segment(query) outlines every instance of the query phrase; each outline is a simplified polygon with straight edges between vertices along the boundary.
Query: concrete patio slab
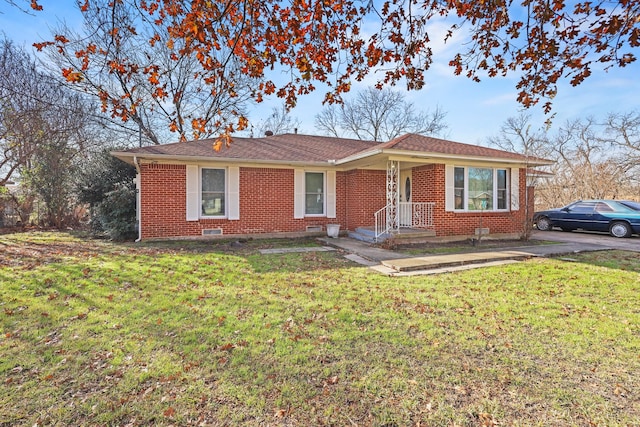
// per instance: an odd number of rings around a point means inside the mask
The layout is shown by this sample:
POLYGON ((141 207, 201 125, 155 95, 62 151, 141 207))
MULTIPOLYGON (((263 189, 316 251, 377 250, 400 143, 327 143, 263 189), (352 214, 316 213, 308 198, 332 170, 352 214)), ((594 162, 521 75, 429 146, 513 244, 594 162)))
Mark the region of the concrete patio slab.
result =
POLYGON ((378 263, 383 260, 406 258, 406 254, 396 253, 392 251, 373 246, 368 243, 346 237, 341 237, 337 238, 319 238, 325 245, 332 246, 347 251, 347 252, 357 254, 366 259, 371 261, 375 261, 378 263))
POLYGON ((470 264, 481 264, 494 261, 515 260, 522 260, 532 258, 532 254, 523 252, 506 250, 506 251, 477 252, 441 255, 435 255, 389 260, 384 260, 380 263, 399 272, 426 270, 436 268, 445 268, 470 264))
POLYGON ((426 275, 442 274, 463 271, 487 267, 498 266, 522 262, 518 260, 502 260, 498 261, 493 261, 481 263, 468 264, 455 266, 430 268, 425 270, 399 271, 383 265, 382 264, 370 267, 372 270, 385 275, 393 277, 404 277, 426 275))
POLYGON ((344 257, 349 260, 357 263, 361 265, 373 267, 371 266, 379 266, 380 264, 376 261, 372 261, 361 256, 357 254, 348 254, 344 256, 344 257))
MULTIPOLYGON (((565 241, 554 244, 522 246, 501 250, 485 250, 479 249, 473 252, 441 255, 429 255, 414 257, 408 257, 404 254, 376 247, 364 242, 348 238, 320 238, 326 245, 335 247, 347 252, 346 257, 355 262, 368 267, 379 273, 395 277, 412 275, 435 274, 499 265, 522 261, 534 257, 555 256, 590 251, 613 249, 613 247, 595 240, 583 241, 565 241)), ((618 241, 626 239, 615 239, 618 241)))
POLYGON ((337 250, 333 247, 325 246, 319 247, 301 247, 279 248, 261 249, 258 251, 262 254, 276 254, 293 253, 316 252, 322 252, 333 251, 337 250))

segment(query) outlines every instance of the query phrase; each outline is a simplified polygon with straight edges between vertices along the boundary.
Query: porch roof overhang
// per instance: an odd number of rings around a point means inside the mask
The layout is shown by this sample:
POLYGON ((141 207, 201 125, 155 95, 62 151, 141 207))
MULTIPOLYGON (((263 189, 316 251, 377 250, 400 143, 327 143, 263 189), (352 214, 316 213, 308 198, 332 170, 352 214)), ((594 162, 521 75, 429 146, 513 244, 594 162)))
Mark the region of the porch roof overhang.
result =
POLYGON ((355 154, 336 161, 336 165, 345 167, 347 169, 362 167, 372 167, 386 168, 386 162, 390 160, 416 164, 450 164, 454 163, 465 164, 500 165, 515 167, 532 167, 550 165, 555 163, 549 160, 532 157, 520 156, 512 158, 498 157, 473 156, 442 153, 377 148, 372 150, 355 154))

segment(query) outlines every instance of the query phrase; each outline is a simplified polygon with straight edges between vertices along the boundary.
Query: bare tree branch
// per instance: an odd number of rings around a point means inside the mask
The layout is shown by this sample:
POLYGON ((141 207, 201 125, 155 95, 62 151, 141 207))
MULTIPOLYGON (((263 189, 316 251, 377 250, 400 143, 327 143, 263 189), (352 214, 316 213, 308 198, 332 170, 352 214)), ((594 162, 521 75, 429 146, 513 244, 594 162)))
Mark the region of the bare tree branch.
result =
MULTIPOLYGON (((113 2, 106 0, 91 1, 83 13, 85 21, 84 30, 77 32, 63 26, 57 29, 58 40, 66 40, 48 48, 51 60, 76 90, 92 95, 101 102, 103 112, 115 120, 135 122, 135 127, 128 126, 119 130, 135 129, 132 139, 139 133, 146 143, 158 144, 177 139, 184 140, 211 136, 222 132, 228 124, 243 115, 257 82, 239 69, 236 61, 228 60, 225 68, 207 69, 186 46, 184 41, 171 39, 168 28, 172 22, 155 19, 140 8, 138 2, 113 2)), ((223 51, 222 56, 229 55, 223 51)))
POLYGON ((258 131, 259 136, 264 135, 270 132, 273 134, 296 133, 301 124, 300 120, 291 116, 289 111, 287 109, 286 105, 283 105, 279 108, 273 106, 271 115, 259 126, 258 131))
POLYGON ((424 112, 417 109, 414 104, 405 100, 405 94, 389 89, 368 88, 357 93, 353 100, 347 100, 341 105, 330 105, 324 108, 316 117, 316 129, 327 134, 338 137, 343 136, 354 137, 361 140, 388 141, 407 133, 412 133, 435 136, 440 134, 448 127, 444 121, 446 114, 438 107, 432 112, 424 112))

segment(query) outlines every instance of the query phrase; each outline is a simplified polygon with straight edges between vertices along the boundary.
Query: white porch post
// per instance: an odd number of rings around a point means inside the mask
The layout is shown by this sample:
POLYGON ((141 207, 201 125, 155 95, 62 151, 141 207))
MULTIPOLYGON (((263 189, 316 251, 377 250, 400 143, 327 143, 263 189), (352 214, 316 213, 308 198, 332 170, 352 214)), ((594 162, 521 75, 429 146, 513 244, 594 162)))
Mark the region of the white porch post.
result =
POLYGON ((387 188, 386 192, 387 202, 387 223, 390 228, 397 231, 399 228, 399 216, 398 214, 399 198, 398 184, 400 168, 399 161, 395 161, 389 160, 387 163, 387 188))

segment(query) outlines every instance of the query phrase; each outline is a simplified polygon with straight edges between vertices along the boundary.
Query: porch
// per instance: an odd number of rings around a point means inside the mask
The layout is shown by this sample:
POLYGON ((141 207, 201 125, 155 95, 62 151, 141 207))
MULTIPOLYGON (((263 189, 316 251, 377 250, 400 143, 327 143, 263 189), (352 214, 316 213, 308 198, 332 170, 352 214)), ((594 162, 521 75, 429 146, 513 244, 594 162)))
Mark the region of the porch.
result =
POLYGON ((429 201, 414 201, 414 193, 424 200, 426 189, 423 184, 416 193, 413 188, 413 167, 419 165, 414 162, 403 162, 393 159, 388 159, 386 163, 386 205, 374 213, 374 224, 371 231, 364 227, 356 231, 353 237, 372 242, 380 242, 392 237, 407 243, 417 242, 435 236, 434 217, 435 202, 429 201))
POLYGON ((395 203, 389 203, 374 214, 373 241, 380 242, 385 240, 392 236, 396 239, 401 239, 409 244, 411 240, 435 236, 433 216, 435 202, 397 202, 395 203))
POLYGON ((398 241, 405 244, 422 243, 428 241, 436 236, 435 230, 412 228, 401 228, 395 231, 389 231, 376 236, 375 227, 370 226, 368 227, 358 227, 354 230, 348 232, 348 237, 358 240, 370 243, 380 243, 392 237, 398 241))

